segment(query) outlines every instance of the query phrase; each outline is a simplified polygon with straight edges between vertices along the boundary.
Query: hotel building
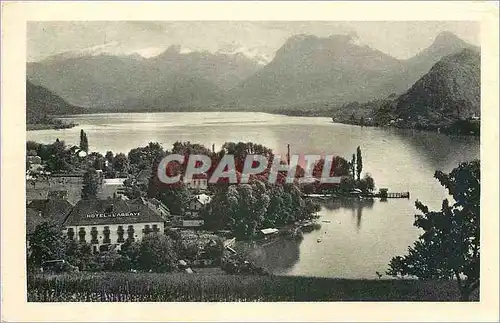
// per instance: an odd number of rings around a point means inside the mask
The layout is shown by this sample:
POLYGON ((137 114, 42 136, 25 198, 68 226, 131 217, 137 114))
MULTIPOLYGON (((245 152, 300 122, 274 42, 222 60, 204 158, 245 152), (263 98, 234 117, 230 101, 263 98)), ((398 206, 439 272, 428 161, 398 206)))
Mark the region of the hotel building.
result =
POLYGON ((168 209, 163 210, 155 209, 148 200, 142 199, 130 200, 111 199, 107 200, 80 200, 74 207, 66 218, 63 224, 65 232, 69 239, 74 239, 78 241, 90 243, 94 253, 109 250, 109 247, 115 245, 119 249, 126 240, 133 241, 139 241, 146 235, 152 232, 164 233, 164 226, 167 219, 167 213, 168 209))

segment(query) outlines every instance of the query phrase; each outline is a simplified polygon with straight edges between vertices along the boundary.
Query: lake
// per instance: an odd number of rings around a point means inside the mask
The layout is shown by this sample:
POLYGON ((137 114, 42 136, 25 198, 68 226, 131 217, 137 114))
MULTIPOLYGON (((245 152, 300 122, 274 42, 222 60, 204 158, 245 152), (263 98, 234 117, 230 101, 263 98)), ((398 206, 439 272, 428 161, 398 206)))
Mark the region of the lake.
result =
POLYGON ((350 160, 357 147, 361 147, 363 159, 363 172, 370 173, 374 179, 377 188, 386 187, 392 192, 410 191, 411 199, 390 199, 385 202, 378 200, 346 200, 327 203, 320 212, 320 220, 323 228, 304 235, 304 240, 299 243, 286 240, 279 240, 264 246, 250 246, 242 244, 238 247, 249 255, 253 261, 272 270, 275 274, 351 278, 376 278, 376 271, 384 273, 391 258, 405 253, 419 233, 413 225, 415 210, 414 203, 417 199, 437 210, 448 193, 433 177, 435 170, 450 171, 461 162, 479 158, 480 152, 479 138, 475 137, 462 137, 408 130, 361 127, 332 123, 330 118, 294 117, 259 113, 221 112, 194 113, 144 113, 80 115, 62 118, 80 125, 72 129, 27 131, 27 139, 45 143, 52 143, 58 138, 69 144, 78 144, 80 128, 88 134, 90 150, 104 153, 108 150, 127 153, 130 149, 146 145, 151 141, 160 143, 168 150, 175 141, 191 141, 219 149, 225 141, 252 141, 272 148, 275 153, 285 154, 289 143, 293 154, 321 154, 340 155, 350 160))

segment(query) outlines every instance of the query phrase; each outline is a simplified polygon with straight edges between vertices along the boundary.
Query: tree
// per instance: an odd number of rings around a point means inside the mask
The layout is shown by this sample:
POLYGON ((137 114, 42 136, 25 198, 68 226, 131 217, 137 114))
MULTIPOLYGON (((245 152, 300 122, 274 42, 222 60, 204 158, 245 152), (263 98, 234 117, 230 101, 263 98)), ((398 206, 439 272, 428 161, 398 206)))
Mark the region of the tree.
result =
POLYGON ((250 142, 237 142, 239 143, 231 142, 226 142, 222 147, 221 153, 225 154, 229 154, 234 155, 235 161, 235 166, 237 171, 241 173, 243 170, 245 158, 249 155, 262 155, 266 157, 268 161, 268 167, 272 164, 273 156, 273 151, 269 148, 262 145, 250 142))
POLYGON ((107 271, 129 271, 131 268, 131 263, 130 258, 123 254, 113 250, 114 251, 106 251, 99 253, 98 258, 97 256, 97 261, 102 270, 107 271))
POLYGON ((137 165, 139 169, 144 169, 152 166, 153 163, 158 162, 165 156, 165 152, 161 144, 157 143, 150 142, 147 146, 143 147, 135 148, 130 151, 128 155, 129 163, 132 165, 137 165))
POLYGON ((142 270, 151 270, 157 272, 167 272, 171 271, 175 268, 177 257, 174 250, 174 245, 171 238, 162 234, 151 233, 145 236, 144 236, 140 244, 140 248, 138 258, 138 264, 142 270))
POLYGON ((122 153, 117 153, 114 159, 114 167, 115 171, 120 172, 127 172, 127 171, 129 167, 128 159, 126 155, 122 153))
POLYGON ((122 256, 126 257, 129 261, 130 268, 139 268, 139 258, 141 246, 141 242, 131 242, 128 238, 122 245, 119 252, 122 256))
POLYGON ((362 170, 363 166, 362 161, 362 156, 360 147, 358 145, 357 149, 356 164, 357 178, 359 182, 361 175, 360 177, 362 170))
POLYGON ((65 254, 65 241, 60 227, 52 222, 43 222, 36 227, 33 233, 28 235, 29 247, 28 262, 28 266, 32 268, 40 267, 44 261, 63 259, 65 254))
POLYGON ((93 257, 92 252, 91 245, 85 242, 81 242, 71 239, 65 239, 65 259, 71 264, 77 266, 81 270, 87 270, 88 266, 92 261, 93 257))
POLYGON ((353 180, 355 178, 356 170, 356 158, 355 154, 352 155, 351 164, 350 162, 352 176, 353 180))
POLYGON ((371 192, 375 189, 375 185, 374 180, 371 176, 370 174, 365 174, 364 178, 360 180, 357 181, 357 187, 363 191, 364 192, 371 192))
POLYGON ((415 276, 421 279, 456 279, 461 295, 461 300, 468 300, 472 292, 479 287, 480 257, 480 161, 476 160, 468 163, 462 163, 448 174, 436 170, 435 177, 448 191, 455 202, 451 204, 447 199, 443 200, 441 211, 429 211, 428 207, 416 200, 416 208, 423 213, 415 216, 415 226, 421 228, 424 232, 409 250, 408 255, 395 257, 390 261, 388 274, 395 276, 415 276))
POLYGON ((159 199, 170 210, 172 214, 179 215, 183 215, 192 197, 192 194, 183 181, 172 184, 168 184, 162 183, 157 177, 158 163, 155 162, 152 168, 147 191, 148 197, 159 199))
POLYGON ((35 150, 33 151, 37 152, 40 148, 41 144, 38 143, 34 141, 27 141, 26 144, 26 152, 35 150))
POLYGON ((42 145, 44 147, 40 149, 40 153, 41 158, 47 162, 47 170, 51 172, 57 172, 71 170, 71 153, 67 148, 64 141, 60 141, 58 138, 54 143, 46 146, 42 145))
POLYGON ((114 155, 112 151, 107 151, 105 155, 105 158, 107 162, 108 160, 108 164, 112 166, 114 161, 114 155))
POLYGON ((264 219, 270 200, 263 183, 259 181, 254 181, 253 183, 229 186, 227 193, 227 198, 229 206, 229 217, 231 220, 231 227, 236 237, 252 237, 257 229, 264 219))
POLYGON ((99 180, 97 172, 95 169, 91 168, 84 174, 83 179, 83 184, 81 197, 86 200, 91 199, 96 199, 99 188, 99 180))
POLYGON ((87 136, 83 129, 81 129, 80 136, 80 149, 85 152, 86 152, 87 154, 89 149, 87 136))

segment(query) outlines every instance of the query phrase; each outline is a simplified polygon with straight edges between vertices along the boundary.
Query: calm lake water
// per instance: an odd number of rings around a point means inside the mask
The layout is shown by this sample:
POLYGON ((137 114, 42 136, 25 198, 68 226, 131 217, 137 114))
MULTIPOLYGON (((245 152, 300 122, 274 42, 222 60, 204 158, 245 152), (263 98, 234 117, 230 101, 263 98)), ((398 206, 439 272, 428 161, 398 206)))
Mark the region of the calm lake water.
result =
POLYGON ((330 154, 344 156, 349 161, 357 146, 361 147, 363 158, 363 171, 371 174, 377 187, 387 187, 391 192, 410 191, 411 199, 390 199, 386 202, 363 200, 351 200, 332 202, 322 207, 320 218, 322 229, 307 234, 301 243, 284 240, 279 240, 264 246, 239 245, 255 262, 268 268, 277 274, 351 278, 376 278, 376 271, 384 273, 391 258, 396 255, 403 255, 419 234, 413 226, 415 210, 414 203, 417 199, 438 210, 447 193, 433 177, 435 170, 450 171, 461 162, 480 157, 479 138, 467 137, 453 137, 441 134, 392 129, 366 128, 332 123, 329 118, 292 117, 259 113, 237 113, 212 112, 208 113, 143 113, 78 115, 63 119, 80 124, 73 129, 27 131, 27 140, 49 143, 59 138, 69 144, 78 144, 80 128, 88 134, 90 150, 104 153, 108 150, 127 153, 130 149, 145 145, 151 141, 158 141, 168 150, 175 141, 188 141, 200 143, 210 147, 213 143, 218 150, 225 141, 251 141, 270 147, 277 153, 286 154, 286 145, 291 144, 291 153, 304 154, 330 154))

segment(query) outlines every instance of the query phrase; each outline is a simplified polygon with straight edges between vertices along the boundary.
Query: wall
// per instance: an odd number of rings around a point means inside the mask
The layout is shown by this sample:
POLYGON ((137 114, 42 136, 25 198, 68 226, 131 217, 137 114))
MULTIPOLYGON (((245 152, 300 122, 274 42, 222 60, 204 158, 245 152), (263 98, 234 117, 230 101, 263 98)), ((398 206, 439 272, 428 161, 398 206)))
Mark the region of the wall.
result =
POLYGON ((97 234, 98 244, 92 244, 92 246, 96 246, 98 251, 101 245, 106 245, 103 243, 104 237, 104 232, 103 234, 104 227, 108 226, 110 231, 110 245, 116 245, 121 246, 122 243, 117 243, 118 235, 117 231, 119 226, 123 226, 124 233, 123 238, 126 240, 128 236, 127 230, 129 225, 133 225, 134 229, 134 235, 135 241, 140 241, 143 237, 143 231, 145 225, 149 225, 152 230, 153 225, 157 225, 159 230, 159 234, 163 234, 164 230, 164 222, 151 222, 147 223, 126 223, 116 224, 102 225, 80 226, 70 226, 66 227, 63 231, 66 236, 68 228, 73 228, 74 232, 74 240, 79 242, 79 231, 81 227, 85 228, 86 235, 85 236, 85 241, 89 244, 92 238, 91 231, 92 227, 97 227, 98 236, 97 234))

